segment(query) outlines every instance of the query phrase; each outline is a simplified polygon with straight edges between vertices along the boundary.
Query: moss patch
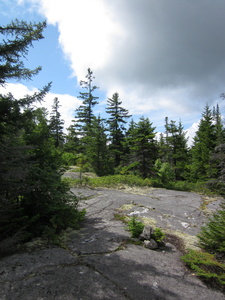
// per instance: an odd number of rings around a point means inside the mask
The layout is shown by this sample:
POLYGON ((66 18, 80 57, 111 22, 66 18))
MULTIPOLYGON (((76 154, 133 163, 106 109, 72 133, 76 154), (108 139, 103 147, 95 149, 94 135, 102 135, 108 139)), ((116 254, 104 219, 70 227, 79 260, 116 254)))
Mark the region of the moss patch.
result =
POLYGON ((184 244, 185 251, 186 250, 190 249, 195 250, 200 250, 200 247, 198 247, 198 238, 195 236, 187 234, 177 230, 178 231, 174 231, 169 229, 164 229, 165 233, 167 233, 179 237, 177 238, 181 238, 184 244))
POLYGON ((155 227, 157 223, 157 222, 154 218, 142 217, 140 218, 146 227, 148 225, 154 227, 155 227))
POLYGON ((132 209, 132 208, 136 206, 133 204, 125 204, 123 205, 118 209, 124 211, 128 211, 132 209))

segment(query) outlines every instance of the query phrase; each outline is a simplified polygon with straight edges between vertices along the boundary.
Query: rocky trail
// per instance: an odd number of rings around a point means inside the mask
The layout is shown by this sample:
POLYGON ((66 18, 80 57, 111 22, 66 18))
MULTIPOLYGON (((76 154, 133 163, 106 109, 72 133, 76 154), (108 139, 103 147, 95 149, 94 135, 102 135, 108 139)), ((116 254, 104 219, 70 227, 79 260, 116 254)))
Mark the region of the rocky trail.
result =
POLYGON ((224 294, 206 287, 193 273, 184 266, 180 259, 181 253, 172 242, 166 244, 166 248, 159 250, 150 250, 140 245, 136 245, 130 242, 130 234, 125 228, 126 224, 114 217, 120 215, 138 216, 147 224, 163 228, 167 233, 181 238, 185 248, 197 248, 196 235, 210 212, 218 208, 221 199, 202 196, 195 193, 173 191, 161 189, 127 188, 120 190, 79 188, 71 190, 80 198, 80 207, 87 209, 86 217, 81 229, 77 231, 68 231, 65 235, 62 243, 63 247, 38 247, 34 250, 8 256, 0 260, 0 300, 44 300, 48 299, 61 300, 115 299, 119 300, 128 299, 137 300, 158 299, 172 300, 213 299, 217 300, 225 299, 224 294))

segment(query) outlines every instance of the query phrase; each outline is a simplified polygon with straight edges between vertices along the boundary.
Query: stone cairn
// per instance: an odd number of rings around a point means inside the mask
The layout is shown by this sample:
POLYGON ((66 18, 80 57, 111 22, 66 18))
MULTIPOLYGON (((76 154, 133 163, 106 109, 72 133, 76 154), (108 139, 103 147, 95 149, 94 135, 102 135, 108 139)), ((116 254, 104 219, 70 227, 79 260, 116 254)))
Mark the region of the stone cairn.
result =
POLYGON ((166 245, 165 242, 161 241, 162 242, 157 242, 153 237, 154 231, 153 227, 152 227, 148 225, 146 226, 145 226, 143 230, 138 239, 143 242, 145 247, 151 250, 161 249, 165 249, 166 245))

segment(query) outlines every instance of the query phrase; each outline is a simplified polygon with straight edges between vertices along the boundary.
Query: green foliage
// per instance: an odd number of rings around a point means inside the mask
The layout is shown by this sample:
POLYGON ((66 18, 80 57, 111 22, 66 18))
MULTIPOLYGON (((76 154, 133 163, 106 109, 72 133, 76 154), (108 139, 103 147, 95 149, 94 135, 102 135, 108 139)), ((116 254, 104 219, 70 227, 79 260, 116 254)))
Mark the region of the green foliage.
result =
MULTIPOLYGON (((213 193, 207 186, 207 182, 200 181, 196 182, 180 181, 172 181, 168 182, 164 183, 166 184, 159 186, 162 187, 173 190, 186 191, 190 191, 199 193, 207 195, 212 195, 213 193)), ((156 185, 153 186, 157 187, 156 185)))
POLYGON ((164 162, 168 162, 173 169, 174 173, 174 179, 179 180, 184 179, 185 172, 185 168, 188 162, 188 150, 186 134, 180 121, 178 126, 176 125, 176 121, 171 120, 169 123, 167 116, 165 120, 166 121, 165 128, 166 129, 165 136, 161 135, 159 143, 160 148, 159 152, 159 158, 164 162))
MULTIPOLYGON (((61 152, 58 148, 53 132, 56 128, 52 118, 49 127, 48 113, 45 108, 35 108, 35 102, 41 102, 50 88, 49 84, 40 91, 30 96, 28 95, 21 99, 15 99, 11 94, 5 95, 0 95, 0 177, 1 181, 0 190, 0 210, 1 214, 0 223, 0 241, 10 238, 18 242, 38 236, 58 234, 59 231, 69 226, 73 228, 77 228, 85 212, 79 212, 77 206, 78 202, 76 197, 70 193, 69 188, 61 179, 61 173, 62 165, 61 152)), ((38 40, 42 38, 42 31, 46 24, 29 24, 17 21, 6 27, 0 27, 0 33, 10 35, 13 39, 5 41, 0 46, 0 60, 2 64, 0 67, 0 84, 4 84, 6 79, 14 77, 18 79, 25 78, 29 79, 33 75, 39 70, 31 71, 24 68, 23 64, 20 60, 21 56, 26 56, 28 50, 28 46, 32 46, 32 41, 38 40)), ((57 118, 60 116, 55 114, 57 118)))
POLYGON ((63 152, 61 158, 62 156, 62 164, 65 166, 74 166, 76 164, 77 156, 75 153, 65 152, 63 152))
POLYGON ((126 139, 126 143, 129 147, 129 152, 128 156, 134 171, 135 170, 144 178, 151 176, 153 176, 154 172, 154 163, 157 156, 157 151, 155 137, 155 127, 152 127, 152 124, 148 118, 141 117, 138 123, 132 122, 128 131, 126 139))
POLYGON ((87 143, 85 153, 86 151, 86 156, 90 165, 95 172, 98 176, 103 176, 109 174, 110 172, 109 153, 107 143, 106 129, 104 125, 104 122, 100 117, 96 118, 94 116, 89 133, 90 134, 86 138, 87 143))
POLYGON ((76 118, 77 120, 75 125, 78 129, 80 134, 84 137, 88 135, 90 130, 92 121, 94 117, 93 111, 94 105, 98 104, 97 97, 93 95, 94 91, 99 88, 97 86, 93 86, 93 80, 94 78, 93 73, 90 68, 88 68, 86 78, 86 80, 84 80, 80 81, 80 85, 84 90, 84 92, 80 92, 78 98, 82 99, 82 103, 76 110, 76 118))
POLYGON ((193 250, 189 250, 189 252, 180 258, 190 267, 190 268, 196 272, 196 275, 212 286, 221 288, 224 292, 225 290, 225 264, 216 260, 214 255, 204 252, 193 250))
POLYGON ((190 180, 205 180, 209 179, 210 175, 210 161, 211 153, 214 149, 216 145, 217 136, 216 129, 213 119, 212 111, 210 110, 208 105, 206 105, 205 109, 202 115, 198 129, 194 138, 194 143, 191 150, 192 162, 190 170, 191 171, 190 176, 190 180))
POLYGON ((112 158, 112 163, 113 167, 118 167, 120 163, 121 159, 121 155, 123 154, 123 144, 125 127, 123 126, 128 122, 126 121, 130 116, 128 110, 122 107, 121 105, 122 103, 119 98, 119 94, 115 92, 112 96, 112 98, 108 98, 107 103, 106 111, 110 116, 107 121, 108 125, 109 135, 110 144, 109 147, 112 158))
POLYGON ((200 234, 198 235, 199 241, 200 246, 209 252, 204 252, 191 250, 181 258, 189 267, 195 271, 197 275, 201 278, 207 283, 213 286, 221 289, 225 292, 225 266, 224 261, 225 253, 225 204, 224 201, 221 205, 221 209, 215 212, 206 225, 202 227, 200 234))
POLYGON ((215 253, 220 253, 224 255, 225 257, 225 203, 224 201, 221 205, 221 209, 215 212, 206 225, 202 227, 200 234, 198 236, 200 243, 201 247, 202 247, 210 252, 215 253))
POLYGON ((217 192, 224 196, 225 194, 225 144, 224 142, 219 145, 220 146, 215 147, 215 148, 211 155, 210 166, 210 170, 212 179, 211 179, 207 182, 207 186, 212 190, 217 192))
POLYGON ((19 79, 29 79, 29 80, 41 70, 41 66, 36 68, 37 69, 31 70, 24 67, 23 58, 27 56, 29 47, 32 46, 34 41, 37 41, 43 38, 42 34, 43 30, 46 26, 46 22, 40 23, 29 23, 22 21, 16 20, 5 26, 0 26, 0 34, 6 37, 10 37, 5 40, 1 39, 2 43, 0 45, 0 85, 4 85, 6 82, 12 78, 19 79))
POLYGON ((152 238, 157 242, 162 242, 164 239, 166 235, 165 234, 160 228, 155 228, 153 234, 152 233, 152 238))
POLYGON ((54 138, 56 148, 57 147, 62 147, 64 140, 63 128, 64 120, 61 119, 61 115, 59 111, 59 106, 60 108, 58 97, 54 98, 54 103, 52 107, 50 122, 49 127, 50 125, 50 131, 53 138, 54 138))
POLYGON ((144 179, 140 177, 133 175, 109 175, 111 176, 106 176, 94 178, 90 178, 89 180, 89 184, 92 186, 114 187, 117 186, 123 185, 134 186, 152 186, 152 182, 151 179, 144 179))
POLYGON ((157 171, 157 174, 161 182, 164 184, 173 180, 174 180, 175 176, 174 172, 170 164, 167 162, 162 163, 160 159, 157 159, 155 163, 155 167, 157 171))
POLYGON ((137 221, 136 217, 133 216, 129 222, 128 220, 128 227, 127 227, 130 232, 132 237, 134 238, 138 238, 139 236, 142 232, 144 228, 144 224, 142 222, 138 221, 137 221))

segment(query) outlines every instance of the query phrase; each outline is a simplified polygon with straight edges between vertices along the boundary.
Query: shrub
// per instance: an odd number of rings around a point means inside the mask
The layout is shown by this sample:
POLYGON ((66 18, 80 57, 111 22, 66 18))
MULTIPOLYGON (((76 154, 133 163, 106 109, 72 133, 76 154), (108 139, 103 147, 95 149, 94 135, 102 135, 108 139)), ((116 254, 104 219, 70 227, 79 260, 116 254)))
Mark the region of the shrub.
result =
POLYGON ((166 182, 174 180, 175 176, 174 172, 172 168, 168 162, 164 162, 164 163, 159 159, 157 159, 155 163, 155 167, 157 171, 157 174, 160 179, 162 183, 166 183, 166 182))
POLYGON ((142 232, 144 228, 144 224, 142 222, 138 221, 137 221, 136 217, 133 216, 129 222, 128 220, 128 229, 131 233, 131 236, 134 238, 138 238, 139 236, 142 232))
POLYGON ((160 228, 155 228, 153 234, 152 233, 152 238, 157 242, 162 242, 166 235, 165 234, 160 228))
POLYGON ((152 186, 152 180, 147 178, 148 179, 142 179, 141 177, 133 175, 108 175, 110 176, 106 176, 95 178, 90 178, 90 180, 89 184, 92 186, 112 187, 114 186, 123 185, 121 184, 132 186, 152 186))
POLYGON ((72 166, 76 164, 76 158, 77 160, 76 154, 68 152, 63 152, 62 155, 62 161, 63 165, 68 166, 72 166))
POLYGON ((222 288, 220 289, 225 290, 225 264, 217 261, 214 255, 208 253, 195 250, 189 250, 189 252, 180 258, 191 268, 191 269, 195 271, 197 276, 199 276, 202 280, 211 285, 217 287, 222 288))
POLYGON ((200 246, 212 253, 221 253, 225 256, 225 203, 224 201, 221 205, 221 209, 215 212, 206 225, 201 228, 201 231, 198 237, 200 241, 200 246))

